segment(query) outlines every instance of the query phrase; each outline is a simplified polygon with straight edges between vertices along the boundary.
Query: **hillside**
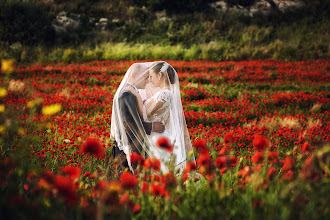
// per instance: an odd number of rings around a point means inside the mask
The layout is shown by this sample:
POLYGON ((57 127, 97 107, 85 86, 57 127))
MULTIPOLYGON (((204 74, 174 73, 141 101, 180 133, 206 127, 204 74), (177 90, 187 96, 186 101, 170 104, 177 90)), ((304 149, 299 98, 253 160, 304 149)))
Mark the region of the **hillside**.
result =
POLYGON ((77 61, 85 52, 85 60, 114 58, 123 59, 147 58, 156 59, 156 55, 133 57, 127 54, 140 53, 141 47, 153 50, 177 50, 174 55, 161 52, 160 56, 170 56, 174 59, 198 59, 227 60, 261 59, 272 58, 293 60, 329 58, 329 25, 330 5, 329 1, 315 0, 311 1, 277 0, 249 0, 201 1, 197 0, 173 1, 98 0, 94 1, 86 0, 67 1, 63 0, 31 0, 27 2, 18 0, 7 0, 2 3, 0 25, 1 57, 14 57, 18 60, 25 62, 37 61, 60 61, 69 52, 67 61, 77 61), (115 57, 107 56, 106 52, 115 48, 130 48, 128 52, 122 51, 115 57), (41 53, 45 60, 41 60, 37 56, 41 53))

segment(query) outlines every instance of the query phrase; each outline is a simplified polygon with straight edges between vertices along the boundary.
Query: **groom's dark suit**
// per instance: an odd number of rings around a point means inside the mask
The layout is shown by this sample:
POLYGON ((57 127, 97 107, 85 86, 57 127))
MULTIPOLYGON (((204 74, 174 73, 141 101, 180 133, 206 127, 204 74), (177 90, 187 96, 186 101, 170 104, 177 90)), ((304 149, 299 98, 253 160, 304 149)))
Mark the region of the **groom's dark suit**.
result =
MULTIPOLYGON (((145 139, 144 134, 139 128, 144 128, 146 135, 150 135, 152 128, 152 123, 144 122, 141 118, 139 114, 137 98, 133 93, 127 90, 124 90, 118 99, 119 109, 120 115, 118 116, 122 118, 126 134, 130 145, 133 151, 139 154, 143 153, 142 152, 142 148, 141 143, 142 145, 145 139)), ((116 141, 115 140, 113 148, 113 156, 116 157, 121 158, 122 161, 119 162, 124 168, 129 166, 128 165, 124 152, 118 148, 116 141)))

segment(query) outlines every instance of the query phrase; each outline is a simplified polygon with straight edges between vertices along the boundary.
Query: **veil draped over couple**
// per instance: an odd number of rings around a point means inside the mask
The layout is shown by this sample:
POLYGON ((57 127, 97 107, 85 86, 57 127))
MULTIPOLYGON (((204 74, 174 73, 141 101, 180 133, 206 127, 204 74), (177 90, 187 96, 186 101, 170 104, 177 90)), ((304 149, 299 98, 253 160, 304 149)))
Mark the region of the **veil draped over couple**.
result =
POLYGON ((133 174, 137 166, 130 161, 130 155, 134 153, 141 155, 145 158, 149 157, 159 159, 161 163, 161 171, 167 173, 170 169, 174 167, 176 173, 181 174, 188 160, 195 161, 188 131, 182 107, 178 75, 174 68, 166 62, 161 61, 156 62, 134 63, 127 71, 114 97, 113 102, 111 124, 111 136, 114 140, 113 150, 113 156, 118 159, 118 164, 117 171, 120 172, 126 168, 130 169, 133 174), (173 147, 173 151, 170 152, 165 149, 158 146, 156 141, 165 136, 173 147))

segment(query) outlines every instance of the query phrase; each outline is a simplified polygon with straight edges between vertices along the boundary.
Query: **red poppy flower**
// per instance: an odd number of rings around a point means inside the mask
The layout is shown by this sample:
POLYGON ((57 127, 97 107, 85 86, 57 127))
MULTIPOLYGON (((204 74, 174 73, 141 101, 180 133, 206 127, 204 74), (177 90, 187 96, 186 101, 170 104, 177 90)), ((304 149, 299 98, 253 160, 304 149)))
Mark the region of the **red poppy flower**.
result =
POLYGON ((45 180, 49 182, 53 182, 55 177, 55 176, 51 171, 46 169, 47 170, 44 170, 42 175, 45 179, 45 180))
POLYGON ((133 211, 135 214, 139 212, 140 212, 141 208, 141 205, 137 204, 136 204, 133 209, 133 211))
POLYGON ((70 179, 66 177, 62 176, 56 176, 54 180, 55 185, 59 192, 70 206, 77 204, 78 198, 76 194, 76 191, 74 182, 70 179))
POLYGON ((38 183, 38 187, 42 189, 47 189, 47 190, 51 188, 52 187, 51 183, 50 183, 46 180, 44 178, 40 178, 38 183))
POLYGON ((160 169, 161 165, 160 160, 156 159, 151 159, 153 158, 149 157, 144 161, 143 165, 144 169, 152 169, 156 172, 158 172, 160 169))
POLYGON ((144 169, 148 169, 153 167, 152 166, 153 162, 151 157, 149 157, 144 161, 143 165, 144 169))
POLYGON ((134 165, 142 164, 144 163, 144 159, 142 155, 138 154, 135 152, 133 152, 130 156, 131 163, 134 165))
POLYGON ((252 164, 254 165, 263 161, 263 152, 255 152, 251 159, 252 160, 252 164))
POLYGON ((127 208, 128 207, 132 210, 134 208, 134 204, 130 198, 129 199, 129 195, 128 193, 124 193, 121 197, 119 201, 119 202, 122 206, 126 206, 127 204, 127 208))
POLYGON ((122 188, 120 183, 116 181, 110 181, 108 185, 109 186, 108 189, 110 193, 115 194, 120 194, 122 192, 122 188))
POLYGON ((251 171, 250 167, 248 166, 245 167, 239 171, 238 171, 237 175, 243 177, 243 178, 249 175, 250 175, 251 171))
POLYGON ((227 133, 224 137, 224 142, 225 144, 234 143, 235 141, 235 136, 234 138, 233 133, 227 133))
POLYGON ((267 172, 266 177, 267 179, 271 180, 278 174, 278 170, 276 168, 272 167, 270 167, 267 172))
POLYGON ((163 184, 167 189, 176 187, 177 185, 177 183, 175 175, 171 172, 164 174, 160 179, 163 184))
POLYGON ((268 152, 267 154, 267 158, 270 162, 270 163, 274 164, 278 163, 278 160, 279 152, 268 152))
POLYGON ((153 180, 151 181, 158 182, 160 181, 160 177, 156 174, 154 174, 151 179, 153 180))
POLYGON ((195 171, 197 169, 195 161, 190 161, 189 163, 188 161, 184 170, 185 173, 190 173, 188 172, 195 171))
POLYGON ((85 154, 97 155, 95 156, 99 157, 102 157, 104 155, 105 151, 104 147, 101 144, 99 139, 94 137, 88 137, 85 142, 81 147, 80 151, 85 154))
POLYGON ((194 146, 199 153, 207 153, 209 150, 207 146, 206 145, 206 140, 198 140, 194 142, 194 146))
POLYGON ((219 152, 220 153, 217 155, 222 156, 226 155, 228 148, 227 147, 223 147, 219 152))
POLYGON ((258 134, 256 135, 255 136, 255 137, 253 141, 253 144, 256 149, 260 151, 262 151, 269 147, 270 143, 268 139, 258 134))
POLYGON ((93 179, 97 177, 98 175, 98 173, 93 173, 88 176, 92 179, 93 179))
POLYGON ((65 166, 67 167, 63 167, 61 168, 63 172, 65 172, 70 178, 74 180, 80 177, 81 172, 80 168, 71 166, 65 166))
POLYGON ((293 171, 289 170, 289 171, 285 173, 282 177, 282 180, 291 180, 293 176, 294 172, 293 174, 293 171))
POLYGON ((283 162, 282 173, 283 171, 283 173, 292 169, 293 169, 293 168, 295 164, 295 160, 290 157, 291 156, 286 156, 283 162))
POLYGON ((148 183, 144 181, 142 184, 141 188, 141 192, 144 194, 149 192, 149 184, 148 183))
POLYGON ((237 159, 235 155, 229 157, 229 161, 232 167, 236 166, 237 164, 237 159))
POLYGON ((307 142, 306 142, 302 145, 302 149, 301 147, 303 153, 306 153, 311 152, 311 147, 309 143, 307 142))
POLYGON ((152 184, 151 186, 151 190, 150 190, 152 195, 157 196, 161 196, 165 195, 165 190, 164 186, 163 186, 160 184, 156 182, 157 183, 152 184))
POLYGON ((157 139, 156 144, 159 147, 166 150, 166 151, 171 152, 173 151, 173 147, 175 147, 171 144, 169 139, 165 137, 161 137, 157 139))
POLYGON ((37 176, 37 173, 33 170, 31 171, 29 171, 27 176, 27 180, 30 181, 32 181, 33 178, 37 176))
POLYGON ((189 175, 186 173, 185 172, 182 176, 182 182, 186 182, 189 178, 189 175))
POLYGON ((101 190, 105 190, 109 185, 109 183, 103 180, 99 180, 96 185, 95 188, 101 190))
POLYGON ((220 156, 222 157, 218 157, 215 161, 215 166, 220 169, 225 168, 226 168, 230 167, 231 163, 230 159, 226 156, 220 156))
POLYGON ((161 165, 160 160, 156 159, 153 160, 152 169, 156 172, 160 171, 160 169, 161 165))
POLYGON ((120 182, 124 188, 129 189, 134 189, 138 184, 138 182, 135 176, 129 172, 125 171, 125 173, 124 171, 120 177, 120 182))
POLYGON ((203 166, 209 166, 211 162, 211 158, 209 154, 207 152, 205 153, 201 153, 197 160, 196 160, 198 165, 203 166))
POLYGON ((199 171, 200 173, 205 175, 213 173, 212 172, 213 166, 211 157, 210 156, 207 151, 203 153, 202 152, 196 161, 199 166, 199 171))

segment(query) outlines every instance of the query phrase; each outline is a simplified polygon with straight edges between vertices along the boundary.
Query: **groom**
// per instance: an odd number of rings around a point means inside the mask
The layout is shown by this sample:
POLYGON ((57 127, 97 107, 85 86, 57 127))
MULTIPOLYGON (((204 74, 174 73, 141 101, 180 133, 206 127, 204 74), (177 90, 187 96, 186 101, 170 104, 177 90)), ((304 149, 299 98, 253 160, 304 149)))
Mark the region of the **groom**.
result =
MULTIPOLYGON (((164 124, 160 122, 155 122, 151 123, 143 121, 143 120, 140 116, 138 106, 138 99, 140 95, 138 89, 144 89, 149 81, 149 74, 147 70, 142 64, 135 64, 135 65, 129 78, 118 99, 120 117, 122 118, 129 144, 133 152, 141 154, 143 149, 141 144, 143 144, 145 138, 144 136, 144 132, 138 128, 143 128, 146 134, 149 135, 152 131, 160 133, 164 132, 165 128, 164 124)), ((115 140, 113 148, 113 156, 118 159, 117 174, 120 174, 124 169, 129 167, 128 164, 125 153, 117 147, 117 143, 115 140)), ((137 167, 133 167, 134 170, 137 167)))

